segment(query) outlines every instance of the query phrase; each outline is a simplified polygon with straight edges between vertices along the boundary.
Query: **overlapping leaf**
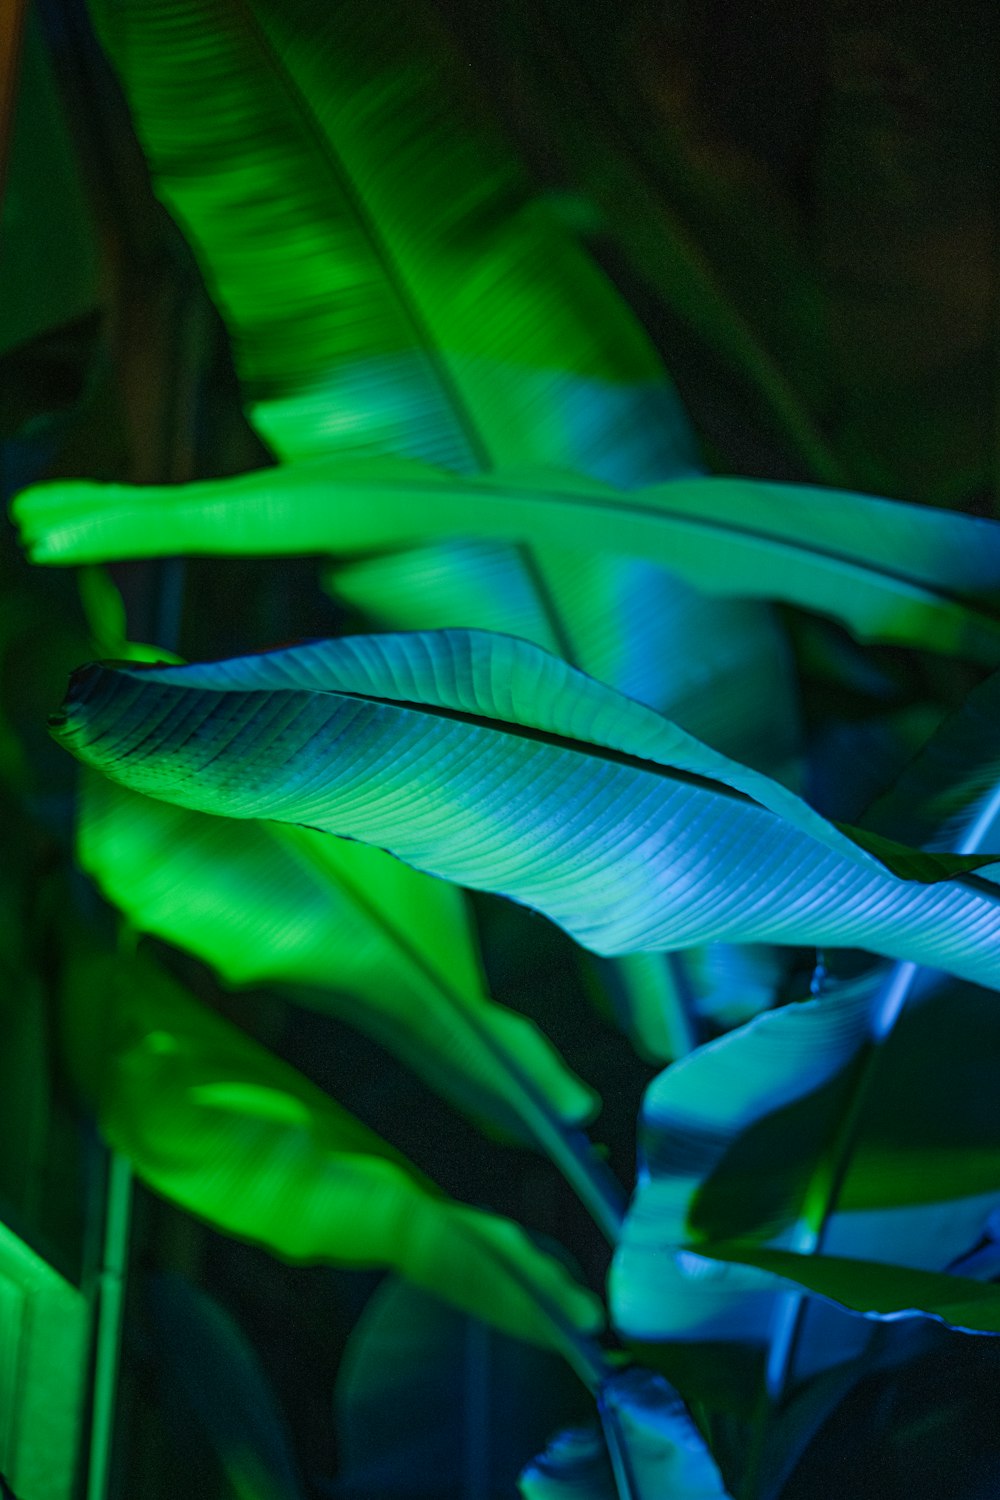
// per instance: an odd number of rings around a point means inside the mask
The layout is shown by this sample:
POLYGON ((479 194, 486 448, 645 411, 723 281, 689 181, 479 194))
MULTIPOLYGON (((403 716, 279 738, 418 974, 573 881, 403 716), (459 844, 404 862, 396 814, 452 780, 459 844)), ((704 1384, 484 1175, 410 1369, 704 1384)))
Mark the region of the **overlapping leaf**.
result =
POLYGON ((365 845, 333 839, 307 829, 218 819, 140 796, 95 775, 85 781, 78 834, 78 858, 137 929, 154 933, 204 958, 232 984, 282 982, 308 987, 296 992, 310 1004, 339 1015, 388 1046, 462 1108, 523 1140, 559 1134, 593 1113, 595 1095, 573 1075, 530 1021, 492 1002, 464 918, 460 893, 365 845))
MULTIPOLYGON (((989 521, 847 493, 718 478, 684 477, 624 492, 580 475, 524 470, 461 478, 412 462, 336 458, 204 484, 147 490, 69 482, 40 487, 20 499, 16 512, 35 558, 63 562, 175 552, 363 552, 457 535, 557 546, 567 538, 595 553, 616 552, 659 564, 709 593, 780 600, 834 616, 862 638, 898 642, 995 663, 1000 652, 1000 621, 973 606, 978 595, 996 596, 1000 587, 1000 525, 989 521)), ((580 612, 569 608, 570 627, 580 612)))
MULTIPOLYGON (((985 1106, 1000 1057, 1000 1017, 992 994, 896 966, 815 1001, 795 1004, 760 1018, 663 1072, 646 1093, 642 1118, 642 1166, 611 1277, 612 1311, 618 1326, 630 1339, 663 1345, 656 1361, 674 1372, 706 1369, 708 1361, 694 1359, 698 1345, 753 1349, 761 1353, 775 1334, 775 1279, 754 1268, 754 1245, 821 1245, 833 1258, 897 1262, 926 1271, 941 1271, 976 1240, 1000 1197, 1000 1125, 985 1106), (845 1138, 840 1121, 848 1120, 880 1012, 902 1002, 901 990, 911 988, 906 1009, 896 1023, 884 1066, 845 1138), (722 1266, 700 1259, 704 1240, 737 1240, 747 1248, 747 1262, 722 1266)), ((811 1370, 850 1351, 858 1337, 813 1309, 805 1332, 811 1370)))
MULTIPOLYGON (((422 869, 471 886, 498 891, 546 913, 596 952, 653 951, 719 939, 856 946, 945 968, 986 984, 1000 983, 1000 908, 990 887, 950 880, 927 887, 900 878, 783 787, 707 748, 665 720, 527 644, 509 638, 459 631, 397 636, 358 637, 202 666, 150 668, 92 666, 77 673, 54 732, 74 754, 135 790, 204 811, 306 824, 379 845, 422 869)), ((924 855, 912 867, 924 879, 976 863, 974 857, 937 867, 924 855)), ((899 868, 909 869, 907 851, 888 850, 899 868)))
POLYGON ((874 1318, 929 1317, 966 1332, 1000 1334, 1000 1287, 965 1277, 914 1270, 906 1266, 824 1255, 815 1256, 787 1249, 708 1241, 702 1248, 706 1257, 717 1261, 755 1267, 782 1280, 789 1290, 801 1286, 835 1303, 874 1318))
MULTIPOLYGON (((540 202, 440 19, 420 2, 374 7, 214 3, 208 0, 93 6, 123 83, 159 190, 191 239, 228 322, 252 418, 283 461, 314 454, 408 454, 468 471, 513 463, 565 464, 622 485, 635 485, 698 469, 699 459, 687 421, 642 328, 560 218, 540 202)), ((670 709, 689 728, 753 764, 785 776, 796 743, 789 659, 767 608, 754 602, 701 600, 676 579, 644 563, 580 549, 591 542, 568 531, 530 554, 494 543, 472 549, 450 536, 435 548, 369 560, 337 575, 335 588, 379 624, 389 594, 395 623, 407 627, 486 625, 536 639, 638 698, 670 709), (697 667, 688 648, 693 637, 701 644, 697 667)))
MULTIPOLYGON (((542 205, 441 19, 420 0, 367 6, 197 0, 127 3, 95 6, 106 45, 121 74, 158 189, 190 238, 229 325, 253 421, 283 460, 325 453, 407 455, 467 472, 523 462, 569 466, 629 485, 697 468, 691 433, 643 329, 564 224, 542 205)), ((573 550, 589 542, 565 533, 529 561, 512 553, 505 564, 522 573, 565 650, 576 635, 588 636, 600 655, 580 663, 599 674, 607 659, 626 653, 632 691, 659 703, 657 621, 667 583, 661 571, 606 556, 592 560, 607 608, 594 614, 591 598, 569 621, 554 616, 547 571, 574 572, 573 550)))
POLYGON ((596 1431, 573 1431, 558 1435, 540 1457, 524 1471, 519 1482, 523 1500, 665 1500, 728 1500, 728 1492, 701 1436, 679 1397, 662 1378, 636 1368, 611 1377, 601 1389, 602 1418, 611 1456, 596 1431))
POLYGON ((94 1102, 107 1141, 131 1159, 139 1176, 157 1191, 226 1232, 255 1242, 292 1261, 391 1267, 415 1283, 516 1336, 563 1351, 576 1361, 579 1338, 599 1326, 600 1305, 556 1260, 536 1249, 516 1224, 449 1200, 389 1145, 280 1060, 193 1001, 148 963, 118 959, 80 962, 73 975, 66 1000, 69 1054, 78 1078, 94 1102))

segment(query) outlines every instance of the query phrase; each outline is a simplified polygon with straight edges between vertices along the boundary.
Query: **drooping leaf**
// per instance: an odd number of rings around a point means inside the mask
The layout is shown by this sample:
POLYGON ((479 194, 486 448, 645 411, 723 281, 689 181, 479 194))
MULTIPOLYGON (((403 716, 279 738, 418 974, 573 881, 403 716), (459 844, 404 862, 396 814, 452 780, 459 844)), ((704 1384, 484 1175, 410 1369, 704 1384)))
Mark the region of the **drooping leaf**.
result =
POLYGON ((226 1233, 254 1242, 293 1262, 391 1267, 416 1284, 519 1338, 564 1352, 582 1368, 579 1347, 600 1324, 600 1305, 555 1259, 535 1248, 521 1229, 509 1221, 450 1200, 376 1134, 265 1049, 197 1004, 147 961, 81 960, 71 975, 66 998, 68 1055, 110 1145, 130 1158, 137 1173, 150 1187, 226 1233))
POLYGON ((348 1340, 338 1372, 334 1401, 339 1465, 336 1494, 344 1500, 398 1500, 408 1496, 434 1496, 436 1500, 512 1494, 518 1470, 555 1425, 581 1419, 592 1404, 576 1379, 554 1355, 508 1338, 392 1277, 373 1294, 348 1340))
POLYGON ((177 1273, 160 1272, 147 1285, 157 1350, 173 1383, 180 1390, 187 1408, 217 1453, 235 1496, 242 1500, 305 1500, 286 1422, 257 1351, 232 1315, 206 1292, 177 1273))
POLYGON ((222 820, 138 795, 95 775, 85 778, 78 831, 78 859, 135 927, 175 943, 212 964, 230 984, 290 983, 301 987, 296 996, 372 1034, 465 1110, 520 1139, 536 1140, 540 1114, 555 1133, 590 1117, 596 1096, 572 1074, 531 1021, 492 1002, 462 912, 462 895, 450 885, 423 875, 376 849, 285 825, 222 820))
POLYGON ((702 1437, 676 1392, 660 1377, 636 1368, 611 1377, 602 1387, 600 1399, 605 1434, 612 1452, 611 1458, 597 1434, 585 1431, 560 1434, 543 1454, 521 1475, 520 1486, 524 1500, 643 1500, 730 1500, 720 1475, 702 1437))
MULTIPOLYGON (((202 666, 151 668, 92 666, 77 673, 53 731, 75 755, 136 790, 200 810, 306 824, 379 845, 421 869, 537 907, 598 953, 652 951, 716 940, 856 946, 946 968, 988 984, 1000 981, 996 947, 1000 908, 989 887, 952 881, 929 887, 902 880, 778 784, 712 751, 653 713, 523 642, 474 632, 456 632, 360 637, 202 666)), ((976 856, 959 857, 957 871, 976 864, 976 856)))
POLYGON ((995 522, 848 493, 735 479, 683 477, 623 493, 593 479, 547 469, 461 477, 408 461, 332 459, 189 486, 146 490, 72 482, 38 487, 19 498, 14 509, 35 560, 67 562, 166 553, 363 552, 457 535, 556 546, 570 534, 580 546, 658 563, 705 592, 779 600, 831 615, 849 626, 861 639, 893 641, 995 664, 1000 648, 1000 622, 974 605, 984 595, 995 601, 1000 583, 1000 527, 995 522))

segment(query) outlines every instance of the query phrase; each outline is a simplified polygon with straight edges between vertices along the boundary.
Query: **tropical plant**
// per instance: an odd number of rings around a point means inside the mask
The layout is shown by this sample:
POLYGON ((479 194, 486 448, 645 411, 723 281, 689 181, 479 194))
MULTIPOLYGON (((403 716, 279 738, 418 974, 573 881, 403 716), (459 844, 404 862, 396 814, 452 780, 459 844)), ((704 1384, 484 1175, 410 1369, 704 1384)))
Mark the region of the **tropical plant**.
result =
MULTIPOLYGON (((89 632, 103 661, 78 667, 51 732, 80 762, 76 860, 123 919, 117 946, 93 908, 59 917, 62 1046, 69 1075, 108 1144, 154 1192, 213 1228, 293 1263, 390 1270, 347 1343, 337 1394, 343 1464, 335 1482, 308 1471, 261 1359, 231 1313, 174 1271, 155 1282, 150 1305, 165 1368, 219 1463, 220 1494, 288 1497, 507 1494, 517 1471, 527 1500, 794 1500, 810 1463, 830 1462, 852 1402, 902 1390, 925 1360, 982 1360, 995 1375, 1000 1296, 1000 1120, 994 1104, 1000 1051, 1000 800, 1000 523, 838 489, 709 474, 651 334, 601 268, 561 200, 538 189, 445 7, 418 0, 93 0, 94 24, 123 86, 156 191, 182 230, 226 326, 248 421, 271 457, 237 476, 189 476, 173 461, 142 483, 54 478, 19 493, 12 512, 33 563, 78 569, 89 632), (331 1050, 344 1023, 367 1034, 504 1152, 533 1149, 563 1174, 610 1250, 581 1227, 566 1247, 514 1221, 483 1182, 467 1203, 383 1134, 323 1088, 324 1066, 294 1067, 237 992, 262 990, 331 1050), (250 557, 285 591, 301 558, 327 593, 322 640, 303 610, 289 647, 262 620, 249 655, 193 627, 190 664, 157 627, 153 647, 130 641, 113 564, 213 557, 211 581, 250 557), (612 1022, 633 1042, 637 1175, 624 1188, 592 1136, 612 1022), (555 968, 577 964, 564 1049, 543 1028, 555 968), (517 1005, 493 978, 502 961, 524 972, 517 1005), (568 1372, 593 1400, 588 1426, 568 1372)), ((778 417, 816 457, 815 435, 767 364, 778 417)), ((922 1439, 902 1431, 898 1473, 928 1472, 922 1439)), ((959 1470, 948 1494, 979 1500, 981 1477, 959 1470)), ((894 1429, 891 1410, 864 1430, 869 1453, 894 1429)), ((632 237, 636 260, 649 264, 649 225, 632 237)))

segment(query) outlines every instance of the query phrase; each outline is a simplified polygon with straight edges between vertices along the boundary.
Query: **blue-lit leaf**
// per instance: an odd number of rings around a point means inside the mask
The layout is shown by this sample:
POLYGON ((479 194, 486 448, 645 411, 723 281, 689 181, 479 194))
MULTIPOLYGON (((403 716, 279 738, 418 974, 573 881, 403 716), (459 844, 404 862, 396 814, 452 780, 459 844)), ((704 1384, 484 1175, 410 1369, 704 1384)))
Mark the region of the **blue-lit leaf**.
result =
POLYGON ((704 1440, 676 1392, 662 1378, 643 1370, 631 1369, 610 1378, 601 1388, 600 1405, 607 1448, 591 1431, 561 1433, 520 1478, 523 1500, 670 1500, 729 1500, 729 1495, 704 1440))
POLYGON ((812 1255, 784 1249, 732 1242, 705 1242, 698 1250, 708 1259, 732 1265, 754 1267, 786 1283, 805 1288, 840 1305, 857 1311, 867 1318, 929 1317, 966 1332, 1000 1334, 1000 1287, 968 1278, 917 1270, 900 1265, 824 1255, 812 1255))
MULTIPOLYGON (((649 1354, 668 1373, 702 1382, 716 1368, 742 1360, 746 1381, 758 1363, 738 1350, 762 1357, 773 1337, 772 1357, 787 1360, 774 1278, 748 1264, 715 1265, 689 1255, 707 1239, 736 1239, 746 1244, 815 1246, 820 1231, 824 1250, 840 1258, 893 1261, 928 1271, 942 1271, 976 1239, 999 1201, 1000 1118, 989 1118, 990 1081, 1000 1061, 1000 1019, 993 994, 896 965, 823 997, 772 1012, 666 1070, 648 1089, 642 1110, 640 1176, 611 1276, 611 1312, 620 1331, 636 1342, 659 1346, 649 1354), (880 1028, 906 999, 849 1136, 842 1134, 880 1028)), ((863 1331, 811 1308, 801 1331, 801 1375, 848 1356, 863 1343, 863 1331)))
MULTIPOLYGON (((985 984, 1000 983, 1000 902, 989 887, 950 881, 930 886, 903 880, 783 787, 706 747, 660 717, 524 642, 477 632, 448 632, 353 638, 201 666, 154 668, 92 666, 76 675, 54 732, 75 755, 136 790, 204 811, 306 824, 379 845, 423 870, 539 908, 597 953, 653 951, 719 940, 855 946, 943 967, 985 984)), ((976 857, 934 860, 892 846, 887 857, 927 879, 976 863, 976 857)))

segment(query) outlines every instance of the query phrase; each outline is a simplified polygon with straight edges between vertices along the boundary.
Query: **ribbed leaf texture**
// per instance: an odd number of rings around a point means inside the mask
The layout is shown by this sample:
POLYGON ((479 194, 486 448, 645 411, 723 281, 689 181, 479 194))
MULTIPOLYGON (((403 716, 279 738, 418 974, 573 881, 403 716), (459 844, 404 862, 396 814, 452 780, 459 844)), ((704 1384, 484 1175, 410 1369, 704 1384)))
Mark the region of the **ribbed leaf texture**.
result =
MULTIPOLYGON (((928 887, 900 878, 780 785, 714 752, 663 719, 522 641, 458 631, 405 636, 358 637, 202 666, 137 669, 93 666, 77 673, 54 732, 76 755, 133 789, 204 811, 306 824, 379 845, 418 867, 460 883, 496 891, 543 911, 597 953, 657 950, 716 940, 854 946, 941 967, 985 984, 1000 983, 1000 905, 989 884, 970 887, 953 879, 928 887)), ((974 855, 941 862, 891 846, 894 867, 930 880, 977 863, 974 855)))

